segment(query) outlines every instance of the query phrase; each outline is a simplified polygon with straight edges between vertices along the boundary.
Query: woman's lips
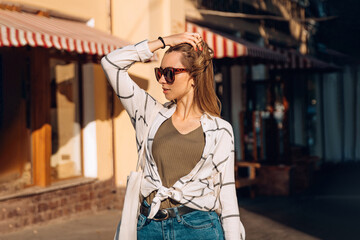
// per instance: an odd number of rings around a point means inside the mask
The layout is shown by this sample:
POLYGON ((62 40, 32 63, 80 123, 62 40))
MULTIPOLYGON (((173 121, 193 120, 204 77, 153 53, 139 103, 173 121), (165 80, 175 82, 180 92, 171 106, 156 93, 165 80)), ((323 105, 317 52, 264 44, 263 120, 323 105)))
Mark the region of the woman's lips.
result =
POLYGON ((163 93, 167 93, 170 89, 164 88, 163 89, 163 93))

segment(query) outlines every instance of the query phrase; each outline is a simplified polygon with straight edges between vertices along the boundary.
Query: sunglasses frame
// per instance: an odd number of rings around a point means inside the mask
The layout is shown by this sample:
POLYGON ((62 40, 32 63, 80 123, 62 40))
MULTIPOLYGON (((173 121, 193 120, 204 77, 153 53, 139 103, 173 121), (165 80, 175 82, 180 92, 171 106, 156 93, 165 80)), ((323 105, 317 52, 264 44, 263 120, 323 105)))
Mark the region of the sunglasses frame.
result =
POLYGON ((164 69, 163 69, 160 67, 156 67, 155 69, 154 67, 155 75, 155 76, 158 82, 160 80, 161 76, 164 76, 165 80, 167 84, 173 84, 173 83, 175 80, 175 75, 180 73, 187 72, 188 72, 188 70, 184 68, 176 68, 168 67, 164 69), (171 73, 172 71, 172 75, 170 76, 167 75, 171 73), (158 75, 159 72, 162 75, 158 75))

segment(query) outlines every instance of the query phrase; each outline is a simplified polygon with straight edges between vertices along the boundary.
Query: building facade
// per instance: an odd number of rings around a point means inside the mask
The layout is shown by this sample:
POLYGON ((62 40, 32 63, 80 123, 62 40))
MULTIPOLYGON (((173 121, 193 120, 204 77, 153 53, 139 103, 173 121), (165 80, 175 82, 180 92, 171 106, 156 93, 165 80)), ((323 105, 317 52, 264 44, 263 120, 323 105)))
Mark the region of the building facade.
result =
POLYGON ((234 125, 237 160, 261 163, 261 167, 257 170, 261 187, 260 192, 267 194, 289 194, 293 192, 300 192, 309 186, 314 169, 324 164, 358 161, 359 142, 355 132, 359 130, 356 107, 360 103, 354 89, 358 89, 358 69, 357 65, 348 66, 321 56, 316 36, 319 26, 325 22, 331 24, 332 16, 312 14, 314 10, 319 8, 318 1, 292 1, 288 0, 256 1, 240 0, 242 1, 192 1, 194 8, 189 7, 186 16, 188 21, 238 41, 244 39, 263 49, 270 49, 284 56, 286 61, 265 60, 264 55, 234 57, 228 56, 215 60, 215 69, 218 75, 217 88, 223 104, 223 116, 234 125), (269 179, 277 179, 278 185, 275 180, 268 184, 269 179))
MULTIPOLYGON (((107 82, 106 77, 99 63, 102 56, 113 49, 146 39, 155 39, 160 36, 183 31, 185 20, 182 1, 124 1, 120 0, 66 1, 24 1, 0 2, 0 24, 1 28, 0 61, 0 127, 2 133, 0 137, 0 209, 0 232, 12 231, 29 225, 69 216, 112 208, 121 209, 126 178, 131 169, 135 169, 137 157, 134 130, 126 113, 107 82)), ((160 65, 159 60, 163 52, 159 51, 151 62, 135 64, 129 72, 137 84, 161 101, 165 101, 153 75, 153 67, 160 65)))

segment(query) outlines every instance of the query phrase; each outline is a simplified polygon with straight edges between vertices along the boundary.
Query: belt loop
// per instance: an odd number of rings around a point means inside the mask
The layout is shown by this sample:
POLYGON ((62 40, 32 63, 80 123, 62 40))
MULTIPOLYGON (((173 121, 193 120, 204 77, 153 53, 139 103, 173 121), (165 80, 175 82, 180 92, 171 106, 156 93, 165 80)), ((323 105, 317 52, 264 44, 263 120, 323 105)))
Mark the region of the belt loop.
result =
POLYGON ((181 220, 178 210, 177 206, 176 208, 175 206, 174 211, 176 215, 176 218, 178 222, 181 222, 181 220))

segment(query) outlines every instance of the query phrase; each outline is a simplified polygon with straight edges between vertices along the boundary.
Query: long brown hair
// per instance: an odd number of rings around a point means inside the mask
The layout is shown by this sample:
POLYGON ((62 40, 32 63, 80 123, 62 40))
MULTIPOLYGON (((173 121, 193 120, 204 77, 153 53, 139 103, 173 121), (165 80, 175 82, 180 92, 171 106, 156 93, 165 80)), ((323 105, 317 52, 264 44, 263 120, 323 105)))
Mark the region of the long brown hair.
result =
POLYGON ((214 85, 214 79, 213 64, 212 60, 213 56, 213 50, 203 41, 201 42, 202 50, 198 48, 196 52, 192 45, 185 43, 181 44, 171 47, 167 50, 165 54, 173 52, 181 52, 182 54, 181 62, 189 72, 190 76, 194 79, 194 101, 202 112, 206 112, 214 116, 220 117, 221 108, 221 104, 215 92, 214 85))

